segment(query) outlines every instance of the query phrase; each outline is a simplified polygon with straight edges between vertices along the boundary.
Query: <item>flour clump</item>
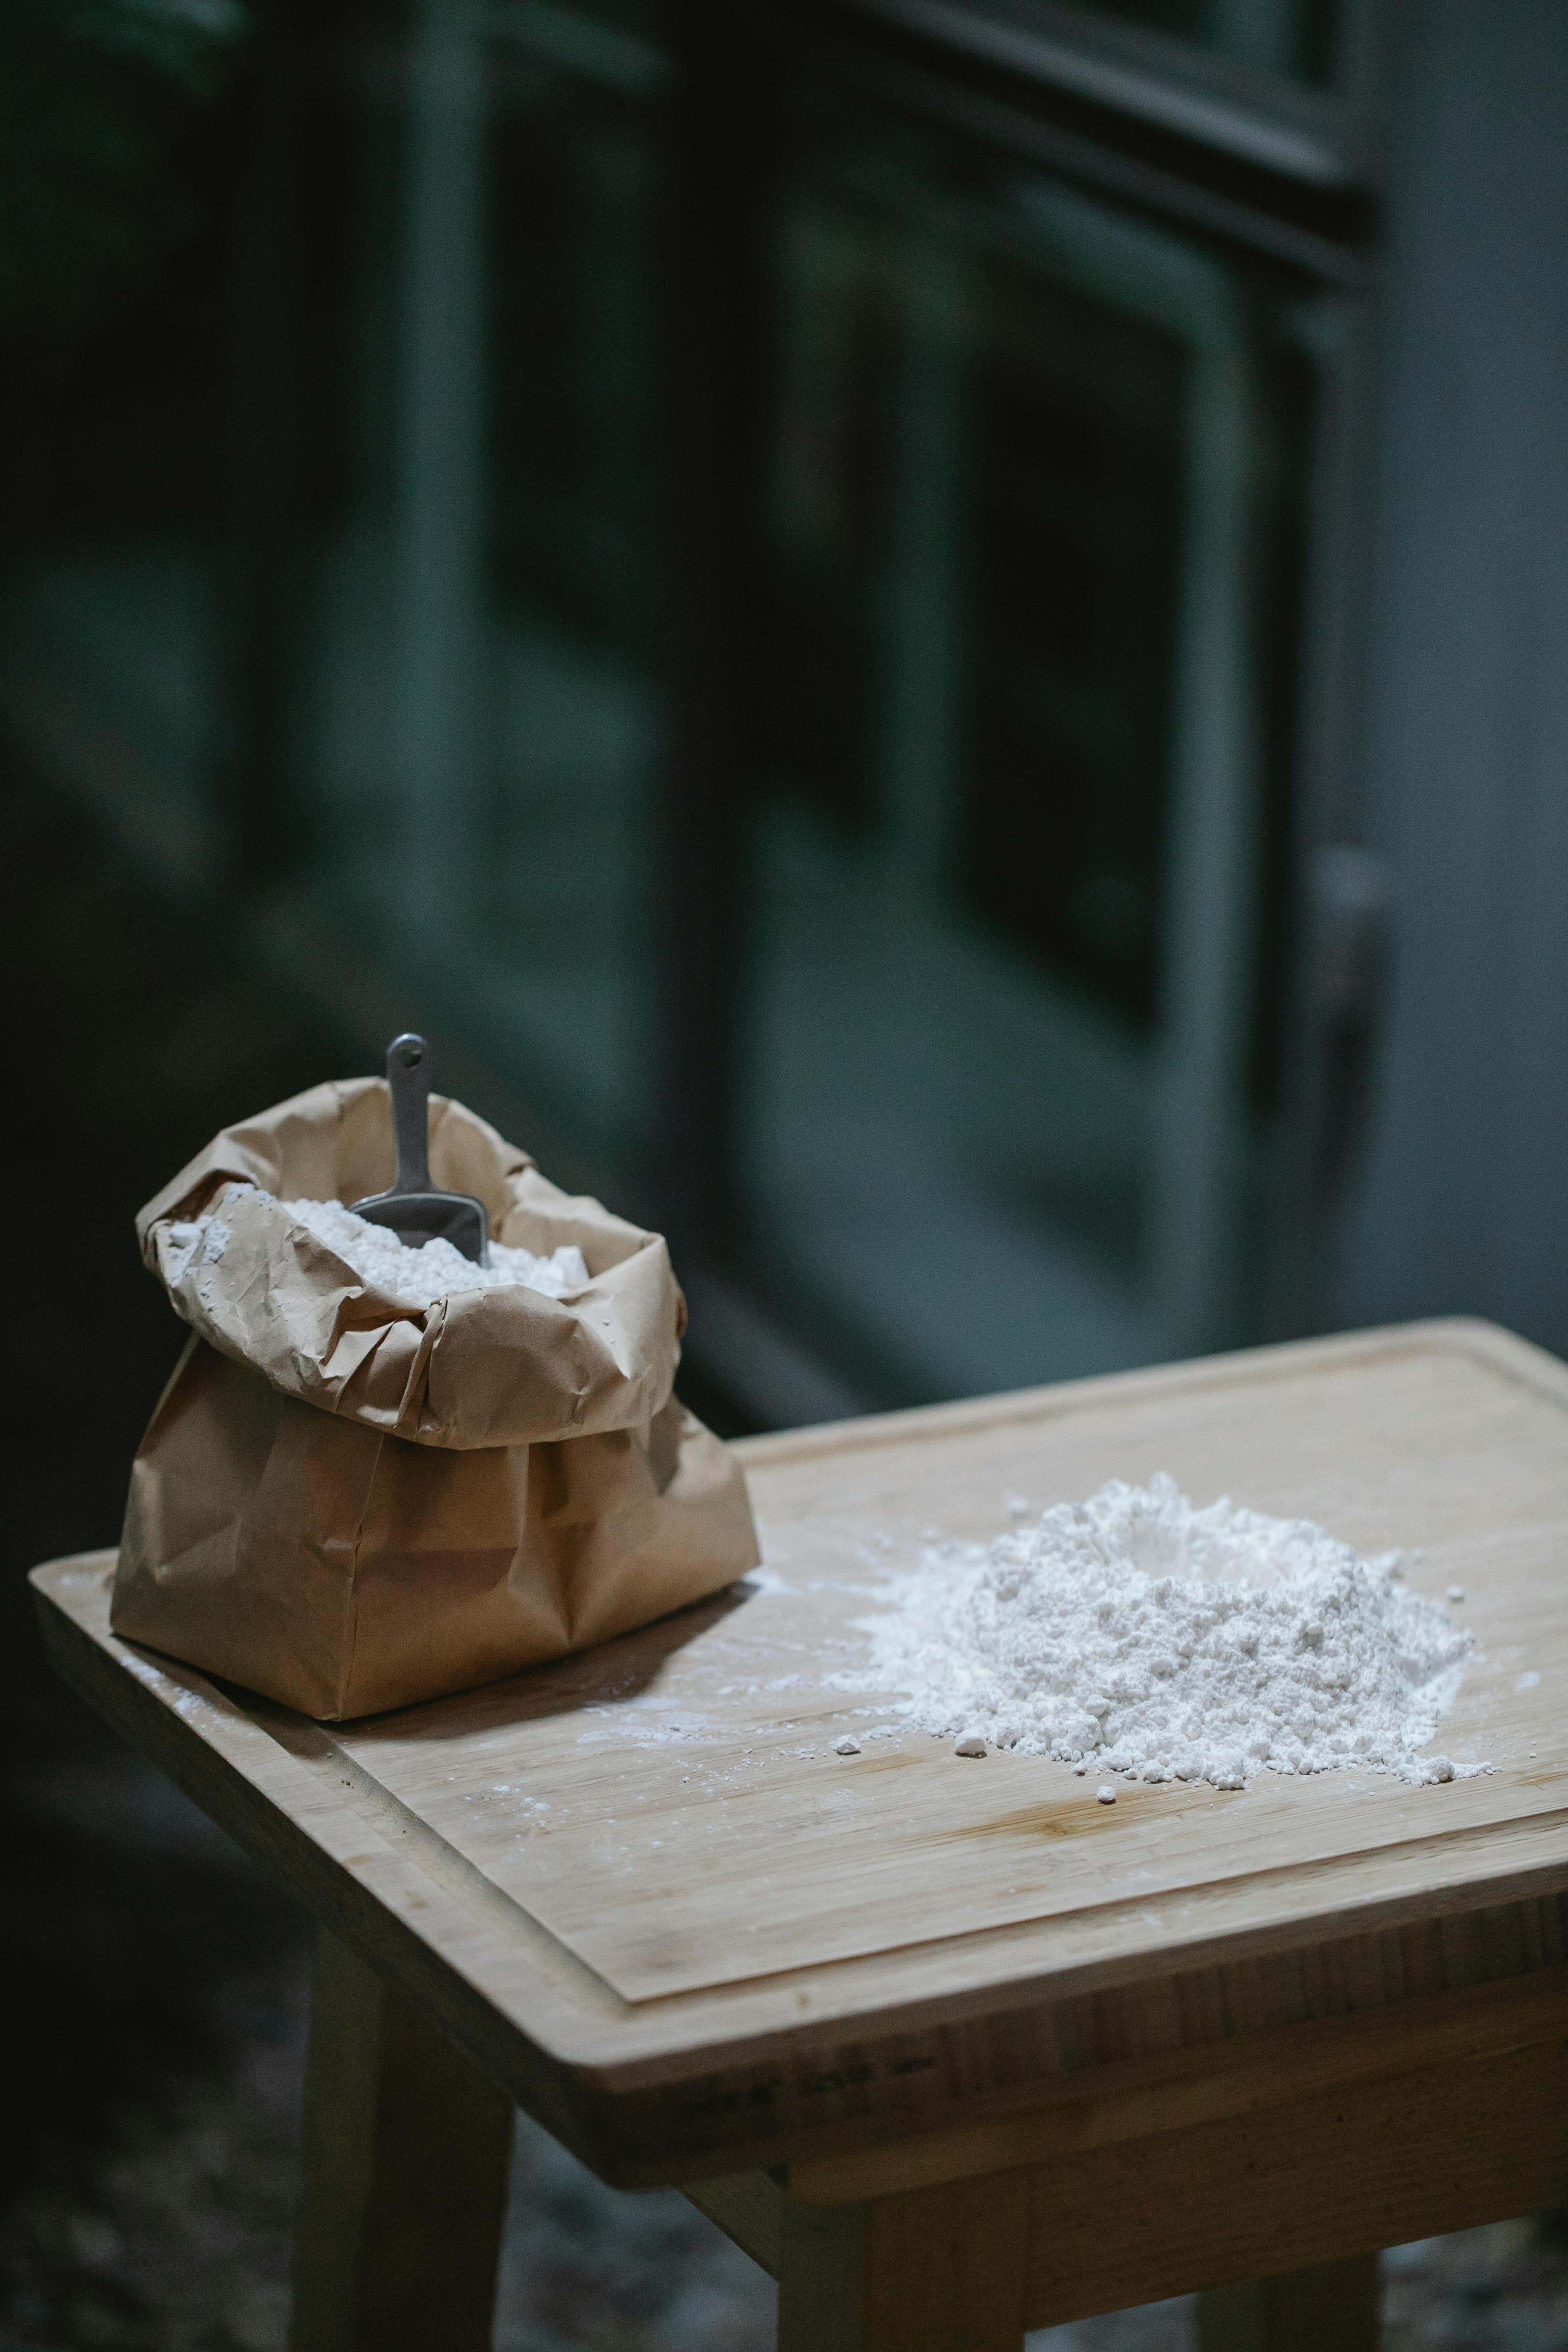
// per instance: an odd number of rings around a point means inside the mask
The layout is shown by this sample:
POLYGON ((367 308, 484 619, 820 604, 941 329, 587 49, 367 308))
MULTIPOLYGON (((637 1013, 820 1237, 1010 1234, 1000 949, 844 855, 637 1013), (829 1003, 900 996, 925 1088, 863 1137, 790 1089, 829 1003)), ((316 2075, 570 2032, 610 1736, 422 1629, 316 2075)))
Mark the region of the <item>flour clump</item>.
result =
POLYGON ((906 1693, 908 1718, 931 1733, 979 1733, 994 1745, 1157 1783, 1176 1779, 1237 1790, 1264 1770, 1302 1775, 1352 1768, 1391 1773, 1414 1785, 1470 1775, 1487 1768, 1420 1754, 1452 1703, 1476 1643, 1438 1602, 1407 1590, 1399 1552, 1367 1559, 1310 1521, 1273 1518, 1223 1499, 1197 1509, 1163 1473, 1144 1489, 1115 1480, 1084 1503, 1054 1506, 1036 1524, 984 1545, 950 1543, 932 1548, 886 1595, 891 1606, 862 1623, 871 1641, 868 1664, 835 1679, 850 1687, 906 1693))
MULTIPOLYGON (((413 1246, 390 1229, 363 1218, 340 1202, 297 1199, 281 1202, 285 1211, 345 1263, 364 1283, 403 1305, 425 1308, 454 1292, 519 1285, 552 1298, 567 1297, 587 1286, 590 1276, 580 1247, 563 1244, 545 1257, 491 1240, 486 1263, 472 1262, 442 1238, 413 1246)), ((172 1259, 170 1278, 176 1283, 191 1262, 212 1264, 222 1258, 231 1230, 215 1211, 191 1223, 170 1225, 170 1241, 178 1255, 172 1259)), ((231 1184, 216 1207, 226 1207, 234 1196, 251 1188, 231 1184)))

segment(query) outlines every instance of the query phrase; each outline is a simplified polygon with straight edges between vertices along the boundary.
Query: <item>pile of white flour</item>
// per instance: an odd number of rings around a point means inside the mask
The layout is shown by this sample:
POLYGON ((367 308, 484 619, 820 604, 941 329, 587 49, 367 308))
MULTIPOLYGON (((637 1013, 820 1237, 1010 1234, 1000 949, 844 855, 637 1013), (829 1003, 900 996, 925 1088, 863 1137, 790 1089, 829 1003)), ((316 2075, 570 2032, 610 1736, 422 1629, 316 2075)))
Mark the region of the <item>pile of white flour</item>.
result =
MULTIPOLYGON (((299 1199, 282 1202, 284 1209, 349 1265, 366 1284, 400 1303, 423 1308, 455 1291, 518 1285, 557 1299, 585 1288, 590 1277, 580 1248, 563 1244, 546 1258, 491 1240, 486 1264, 472 1262, 444 1239, 411 1246, 387 1228, 365 1220, 340 1202, 299 1199)), ((218 1213, 239 1188, 230 1187, 212 1212, 194 1223, 170 1225, 170 1239, 184 1255, 171 1268, 175 1281, 198 1252, 205 1264, 221 1259, 230 1232, 218 1213)))
POLYGON ((1486 1768, 1419 1754, 1452 1703, 1475 1643, 1441 1604, 1405 1589, 1400 1553, 1366 1560, 1312 1522, 1273 1518, 1221 1500, 1199 1510, 1162 1474, 1145 1489, 1113 1481, 1085 1503, 1054 1507, 1033 1527, 982 1545, 939 1545, 891 1590, 888 1612, 864 1622, 872 1644, 868 1665, 835 1679, 850 1687, 907 1693, 909 1718, 934 1733, 979 1733, 996 1745, 1155 1782, 1175 1779, 1236 1789, 1264 1770, 1304 1774, 1352 1767, 1397 1774, 1411 1784, 1464 1777, 1486 1768))

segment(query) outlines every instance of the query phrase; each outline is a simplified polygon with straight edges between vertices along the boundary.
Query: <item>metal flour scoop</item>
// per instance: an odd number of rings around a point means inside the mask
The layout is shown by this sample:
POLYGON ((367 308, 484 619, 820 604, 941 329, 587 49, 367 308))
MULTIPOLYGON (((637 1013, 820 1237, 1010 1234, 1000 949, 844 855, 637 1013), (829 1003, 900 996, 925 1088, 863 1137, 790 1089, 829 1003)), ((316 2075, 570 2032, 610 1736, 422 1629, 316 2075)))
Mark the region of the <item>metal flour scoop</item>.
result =
POLYGON ((395 1038, 386 1052, 386 1075, 390 1091, 396 1160, 396 1178, 391 1190, 352 1202, 353 1213, 396 1233, 406 1245, 416 1246, 442 1238, 472 1262, 485 1263, 488 1245, 488 1216, 484 1204, 477 1197, 431 1189, 428 1163, 428 1100, 432 1058, 428 1042, 415 1033, 406 1033, 395 1038))

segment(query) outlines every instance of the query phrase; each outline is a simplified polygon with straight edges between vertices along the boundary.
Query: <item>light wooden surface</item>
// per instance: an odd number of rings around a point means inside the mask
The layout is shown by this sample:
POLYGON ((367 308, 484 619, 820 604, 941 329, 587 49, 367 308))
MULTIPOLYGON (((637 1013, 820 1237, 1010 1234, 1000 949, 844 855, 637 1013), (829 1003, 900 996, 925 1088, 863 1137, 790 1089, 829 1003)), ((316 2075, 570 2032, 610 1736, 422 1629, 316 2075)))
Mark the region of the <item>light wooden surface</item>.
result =
POLYGON ((296 2231, 289 2352, 489 2352, 514 2112, 512 2103, 346 1948, 329 1935, 322 1937, 316 1975, 302 2146, 302 2189, 296 2231))
MULTIPOLYGON (((1568 2199, 1568 2015, 1562 2008, 1542 2038, 1517 2048, 1431 2063, 1084 2149, 1058 2148, 1037 2160, 917 2189, 895 2164, 879 2179, 868 2159, 859 2169, 858 2197, 828 2203, 800 2194, 800 2168, 703 2184, 687 2193, 780 2279, 784 2304, 815 2314, 852 2256, 863 2332, 879 2343, 873 2315, 886 2305, 913 2323, 880 2279, 904 2274, 901 2263, 883 2270, 877 2248, 921 2242, 939 2246, 963 2216, 1007 2215, 1008 2264, 997 2269, 1000 2342, 1016 2307, 1020 2332, 1205 2288, 1205 2343, 1295 2352, 1299 2315, 1338 2304, 1345 2326, 1320 2338, 1335 2352, 1374 2340, 1375 2307, 1368 2266, 1376 2248, 1483 2221, 1556 2207, 1568 2199)), ((933 2313, 946 2308, 934 2284, 920 2294, 933 2313)))
MULTIPOLYGON (((766 1570, 731 1595, 554 1669, 357 1726, 319 1727, 112 1640, 102 1556, 37 1571, 44 1624, 62 1671, 218 1818, 279 1868, 317 1912, 605 2176, 632 2184, 789 2164, 795 2207, 813 2202, 812 2166, 894 2150, 910 2197, 1004 2167, 1055 2179, 1062 2146, 1080 2174, 1152 2127, 1228 2130, 1283 2063, 1304 2100, 1338 2069, 1374 2082, 1417 2062, 1429 2032, 1497 2045, 1550 2030, 1568 1885, 1568 1373, 1552 1360, 1488 1327, 1446 1324, 1300 1347, 749 1443, 742 1447, 765 1539, 766 1570), (1065 1767, 1004 1755, 972 1763, 921 1735, 867 1738, 891 1706, 823 1686, 822 1675, 855 1655, 875 1587, 930 1528, 982 1538, 1005 1527, 1007 1493, 1044 1505, 1164 1468, 1193 1495, 1318 1518, 1364 1550, 1422 1548, 1410 1581, 1433 1592, 1458 1581, 1482 1647, 1441 1745, 1492 1761, 1489 1776, 1416 1790, 1367 1773, 1263 1781, 1246 1792, 1125 1785, 1110 1809, 1065 1767), (831 1753, 844 1728, 863 1738, 860 1757, 831 1753)), ((814 2176, 818 2201, 855 2194, 854 2173, 814 2176)))
POLYGON ((1030 2195, 1025 2176, 1008 2175, 993 2181, 972 2181, 833 2210, 805 2205, 786 2197, 784 2203, 778 2352, 1020 2352, 1025 2328, 1030 2195))

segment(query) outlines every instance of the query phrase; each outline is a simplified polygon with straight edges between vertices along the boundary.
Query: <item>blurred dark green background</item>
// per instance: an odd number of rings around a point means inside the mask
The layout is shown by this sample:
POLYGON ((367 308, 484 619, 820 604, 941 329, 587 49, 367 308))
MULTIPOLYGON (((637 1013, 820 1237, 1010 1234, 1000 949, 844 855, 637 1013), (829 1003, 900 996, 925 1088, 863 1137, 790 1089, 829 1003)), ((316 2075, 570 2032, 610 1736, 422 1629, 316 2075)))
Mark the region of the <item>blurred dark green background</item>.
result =
MULTIPOLYGON (((15 1857, 4 1988, 24 2122, 10 2140, 8 2323, 31 2345, 271 2345, 279 2337, 301 1927, 169 1794, 125 1765, 43 1677, 19 1576, 40 1555, 114 1539, 129 1457, 179 1335, 134 1257, 131 1213, 218 1125, 327 1075, 374 1068, 395 1028, 426 1029, 446 1083, 569 1184, 668 1231, 693 1311, 682 1389, 724 1433, 998 1389, 1387 1318, 1479 1311, 1568 1349, 1568 13, 1528 0, 10 0, 0 17, 0 937, 12 1043, 5 1741, 15 1857), (161 2235, 221 2286, 184 2304, 147 2252, 161 2235)), ((767 2313, 721 2280, 712 2334, 618 2287, 583 2318, 624 2208, 589 2203, 552 2314, 515 2305, 518 2346, 754 2343, 767 2313)), ((1527 2231, 1475 2257, 1403 2259, 1410 2329, 1460 2326, 1446 2279, 1485 2276, 1455 2343, 1568 2343, 1552 2243, 1527 2231)), ((711 2251, 668 2244, 685 2294, 711 2251)), ((1180 2313, 1124 2341, 1181 2342, 1180 2313)))
MULTIPOLYGON (((214 926, 214 985, 242 970, 310 1010, 353 1066, 374 1066, 383 1030, 416 1018, 438 1039, 444 1074, 556 1171, 669 1227, 693 1294, 692 1377, 721 1420, 752 1426, 1090 1371, 1258 1337, 1278 1325, 1291 810, 1319 410, 1357 298, 1364 207, 1335 196, 1332 238, 1258 216, 1261 236, 1201 235, 906 101, 889 59, 805 67, 760 24, 638 6, 196 7, 27 4, 5 226, 8 476, 0 709, 20 757, 181 919, 214 926)), ((1319 107, 1333 26, 1322 10, 1274 9, 1269 30, 1153 11, 1240 59, 1275 105, 1319 107)))

